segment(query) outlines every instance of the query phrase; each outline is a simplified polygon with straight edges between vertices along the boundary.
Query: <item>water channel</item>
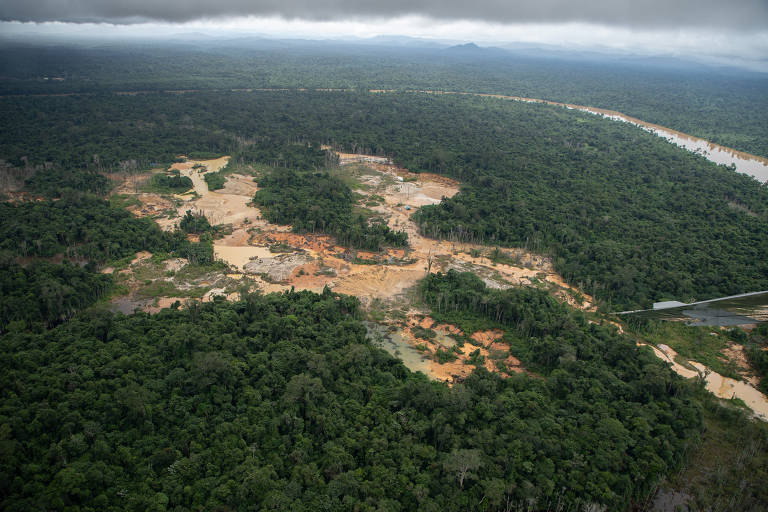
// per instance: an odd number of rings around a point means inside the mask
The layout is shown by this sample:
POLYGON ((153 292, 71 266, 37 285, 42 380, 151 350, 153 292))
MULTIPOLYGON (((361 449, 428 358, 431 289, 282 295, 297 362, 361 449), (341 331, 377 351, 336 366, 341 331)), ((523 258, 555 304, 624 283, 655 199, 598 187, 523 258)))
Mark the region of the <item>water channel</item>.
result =
POLYGON ((768 159, 756 156, 712 143, 706 140, 627 116, 618 112, 573 105, 566 105, 566 107, 598 115, 614 120, 630 123, 665 139, 671 143, 690 151, 701 155, 715 163, 728 166, 733 165, 736 171, 754 177, 763 183, 768 182, 768 159))
MULTIPOLYGON (((641 128, 665 139, 669 142, 687 150, 701 155, 714 163, 729 166, 733 165, 737 172, 752 176, 762 183, 768 183, 768 158, 761 157, 716 144, 701 138, 690 135, 632 117, 617 111, 534 98, 483 93, 424 90, 413 90, 409 92, 433 94, 460 95, 497 98, 528 103, 537 103, 563 107, 568 109, 582 111, 617 121, 625 122, 641 128)), ((388 91, 370 91, 374 92, 390 92, 388 91)))

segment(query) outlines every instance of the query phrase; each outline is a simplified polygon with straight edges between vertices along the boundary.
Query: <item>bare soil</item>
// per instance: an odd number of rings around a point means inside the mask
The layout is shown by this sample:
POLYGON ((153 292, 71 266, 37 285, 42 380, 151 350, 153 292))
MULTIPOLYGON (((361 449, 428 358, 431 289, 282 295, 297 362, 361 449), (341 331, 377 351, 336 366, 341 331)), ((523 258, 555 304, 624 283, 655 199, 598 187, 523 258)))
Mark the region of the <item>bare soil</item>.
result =
MULTIPOLYGON (((361 204, 386 220, 390 227, 408 233, 410 246, 376 253, 339 246, 333 238, 325 235, 293 233, 290 226, 277 226, 266 221, 250 201, 258 188, 252 177, 238 174, 227 175, 224 189, 210 192, 202 176, 206 172, 215 171, 227 164, 228 157, 211 160, 191 160, 171 166, 193 180, 195 194, 164 196, 153 194, 134 194, 142 204, 132 209, 138 215, 153 215, 163 229, 171 230, 188 209, 203 213, 212 224, 230 224, 233 232, 214 243, 215 256, 231 266, 224 276, 230 284, 213 283, 201 300, 209 300, 217 294, 236 299, 230 283, 244 278, 266 293, 291 289, 320 291, 327 286, 338 292, 358 296, 365 307, 375 302, 388 304, 390 308, 410 303, 409 290, 428 273, 453 269, 476 272, 489 286, 500 288, 535 284, 548 287, 560 298, 584 309, 592 309, 592 298, 585 295, 582 303, 576 304, 575 291, 556 274, 547 258, 520 250, 505 250, 520 266, 495 263, 489 259, 490 249, 484 246, 430 239, 421 235, 411 216, 421 206, 439 203, 443 197, 451 197, 459 191, 459 183, 446 177, 427 173, 416 174, 395 166, 382 156, 339 155, 351 163, 333 171, 360 184, 361 204), (228 286, 229 290, 214 290, 228 286)), ((434 358, 435 350, 450 349, 455 340, 449 335, 464 335, 455 325, 432 326, 439 334, 440 342, 428 341, 419 368, 434 378, 451 382, 464 379, 475 367, 467 362, 476 350, 489 371, 500 371, 497 361, 509 372, 524 371, 501 338, 501 331, 475 333, 457 352, 456 361, 440 364, 434 358)), ((406 320, 390 318, 384 321, 401 336, 400 342, 415 347, 426 343, 412 335, 411 315, 406 320)), ((152 311, 186 297, 160 297, 150 304, 143 303, 138 306, 152 311)), ((179 271, 178 262, 165 269, 179 271)))
POLYGON ((410 313, 404 321, 390 324, 393 335, 400 345, 419 352, 421 358, 403 357, 405 364, 414 371, 421 371, 431 378, 452 385, 463 380, 470 375, 478 364, 489 371, 498 373, 503 377, 507 377, 513 373, 527 373, 517 358, 511 354, 508 344, 502 340, 505 333, 501 330, 479 331, 471 334, 468 340, 457 326, 449 324, 437 324, 431 317, 418 313, 410 313), (450 362, 445 356, 442 363, 438 355, 438 351, 451 353, 456 358, 450 362), (420 331, 415 328, 427 329, 433 332, 433 337, 419 336, 420 331), (456 338, 464 340, 459 343, 456 338))
MULTIPOLYGON (((365 172, 349 172, 360 184, 365 197, 361 202, 383 217, 392 229, 403 230, 409 235, 410 248, 371 253, 338 246, 333 238, 325 235, 292 233, 290 226, 278 226, 267 222, 250 202, 258 187, 251 176, 235 174, 228 176, 223 189, 209 192, 202 173, 219 170, 228 162, 228 156, 213 160, 189 161, 172 166, 193 180, 196 193, 180 196, 134 193, 142 204, 129 208, 137 215, 152 215, 164 229, 172 229, 187 209, 201 212, 214 224, 230 224, 233 232, 214 243, 215 256, 230 265, 231 272, 179 284, 181 288, 207 286, 200 300, 207 301, 219 294, 234 301, 238 296, 232 285, 269 292, 291 289, 321 291, 326 285, 338 292, 358 296, 364 306, 386 303, 391 309, 410 303, 408 292, 427 273, 452 269, 475 272, 490 288, 534 285, 547 287, 553 294, 574 307, 594 312, 594 300, 568 284, 555 272, 548 258, 518 249, 505 249, 506 254, 517 266, 492 262, 489 247, 473 244, 434 240, 421 235, 411 216, 420 206, 439 203, 443 197, 452 197, 460 190, 457 182, 439 175, 410 173, 381 157, 345 154, 342 161, 366 168, 365 172), (279 246, 281 253, 273 253, 270 247, 279 246)), ((432 378, 452 384, 466 378, 476 367, 470 360, 504 376, 526 371, 504 341, 500 330, 463 333, 456 326, 436 323, 422 312, 411 309, 405 317, 388 316, 383 326, 391 331, 391 342, 396 354, 414 371, 422 371, 432 378), (412 329, 417 326, 434 331, 436 336, 430 339, 417 338, 412 329), (437 350, 452 350, 456 357, 454 361, 439 363, 437 350), (457 350, 455 337, 465 337, 463 343, 457 350)), ((708 389, 721 398, 740 398, 761 418, 768 420, 768 400, 749 383, 726 378, 693 361, 683 361, 669 346, 652 347, 658 357, 670 363, 674 371, 687 378, 705 378, 708 389)), ((176 302, 185 303, 190 297, 161 296, 149 301, 138 292, 142 285, 134 276, 151 255, 141 252, 128 268, 118 272, 130 284, 131 294, 114 300, 114 308, 130 312, 135 306, 153 313, 176 302)), ((741 347, 731 346, 725 355, 745 369, 749 368, 741 347)), ((186 262, 176 259, 165 261, 165 272, 179 272, 186 262)), ((136 190, 136 181, 126 180, 118 192, 129 194, 136 190)), ((343 173, 352 166, 342 166, 339 171, 343 173)))
MULTIPOLYGON (((207 160, 188 160, 170 166, 192 179, 195 194, 169 196, 145 193, 133 193, 141 204, 130 208, 135 214, 152 216, 164 230, 173 230, 187 210, 204 214, 211 224, 231 225, 232 233, 214 242, 214 255, 229 264, 235 274, 248 274, 267 291, 287 290, 291 288, 317 290, 328 286, 339 292, 358 296, 365 305, 376 299, 395 301, 402 300, 410 288, 429 271, 465 270, 477 273, 490 287, 501 288, 544 282, 562 299, 585 309, 592 308, 592 299, 586 296, 581 304, 576 304, 573 291, 552 269, 546 258, 519 250, 514 251, 521 265, 517 266, 494 263, 488 258, 489 249, 479 245, 436 240, 423 237, 410 217, 421 206, 439 203, 443 197, 451 197, 459 191, 459 183, 443 176, 427 173, 416 174, 395 166, 386 157, 341 153, 340 160, 354 164, 342 166, 338 171, 359 182, 366 197, 360 202, 385 219, 392 229, 405 231, 409 236, 410 247, 406 249, 390 249, 379 254, 339 247, 333 238, 324 235, 291 233, 291 226, 277 226, 266 221, 250 202, 258 188, 252 177, 238 174, 227 175, 224 189, 209 191, 203 177, 204 173, 219 170, 227 164, 229 157, 207 160), (290 246, 299 257, 279 256, 270 252, 270 246, 290 246)), ((129 194, 136 184, 126 182, 118 192, 129 194)))
POLYGON ((711 370, 702 364, 695 361, 681 361, 685 364, 680 364, 681 358, 673 349, 663 344, 656 347, 650 346, 659 359, 669 362, 673 371, 686 378, 700 378, 705 380, 706 388, 717 397, 728 400, 734 398, 740 399, 754 412, 755 416, 768 422, 768 398, 760 392, 750 383, 725 377, 711 370))

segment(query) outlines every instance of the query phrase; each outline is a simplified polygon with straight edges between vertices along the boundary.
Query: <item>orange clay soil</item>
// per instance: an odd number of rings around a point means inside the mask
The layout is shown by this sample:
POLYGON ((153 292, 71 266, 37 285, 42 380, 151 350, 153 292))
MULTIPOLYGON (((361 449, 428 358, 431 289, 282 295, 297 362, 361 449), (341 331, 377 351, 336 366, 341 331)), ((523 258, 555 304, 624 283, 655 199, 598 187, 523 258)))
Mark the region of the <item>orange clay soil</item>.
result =
POLYGON ((731 362, 735 363, 737 373, 754 387, 758 387, 761 381, 759 376, 755 375, 747 357, 744 347, 741 345, 736 343, 728 342, 727 347, 721 351, 725 357, 721 358, 724 362, 731 362))
MULTIPOLYGON (((355 177, 363 185, 361 205, 372 202, 379 204, 369 207, 384 219, 392 229, 405 231, 409 237, 409 248, 392 248, 376 253, 338 246, 334 238, 326 235, 293 233, 290 226, 278 226, 263 219, 259 210, 250 203, 258 188, 252 177, 237 174, 227 175, 224 189, 209 191, 203 177, 204 173, 220 169, 228 162, 228 156, 212 160, 191 160, 171 166, 192 179, 196 194, 161 196, 154 194, 134 194, 142 204, 132 209, 137 215, 149 215, 176 210, 172 219, 165 215, 156 221, 165 230, 174 229, 187 210, 203 213, 212 224, 229 224, 233 232, 214 242, 214 255, 229 264, 232 276, 246 275, 266 293, 291 289, 321 291, 326 285, 337 292, 357 296, 366 307, 376 298, 391 304, 404 303, 407 291, 429 272, 446 271, 451 268, 475 272, 490 286, 500 288, 530 284, 537 280, 545 282, 559 298, 584 309, 593 309, 591 297, 583 295, 584 301, 577 305, 569 290, 574 290, 554 272, 547 258, 518 249, 504 250, 520 262, 519 266, 494 263, 487 257, 491 248, 475 244, 430 239, 421 235, 411 216, 420 206, 439 203, 443 197, 452 197, 460 190, 456 180, 429 173, 416 174, 380 159, 364 160, 365 155, 355 155, 361 158, 354 164, 368 168, 355 177), (265 268, 273 275, 288 276, 277 283, 267 276, 265 268)), ((519 362, 497 341, 497 334, 476 333, 486 368, 496 371, 488 350, 505 351, 507 368, 521 372, 519 362)), ((476 348, 467 342, 457 361, 443 365, 433 363, 436 378, 449 375, 466 376, 474 366, 462 364, 476 348)), ((455 326, 436 326, 447 334, 462 334, 455 326)), ((355 174, 354 168, 342 166, 332 172, 355 174)))
MULTIPOLYGON (((592 309, 592 299, 585 295, 582 303, 578 305, 568 291, 573 289, 552 270, 549 259, 520 250, 508 250, 519 258, 520 266, 493 263, 486 255, 490 248, 475 244, 451 242, 424 238, 410 217, 422 205, 439 203, 443 197, 451 197, 459 191, 459 185, 455 180, 430 173, 416 174, 382 161, 364 162, 369 170, 356 177, 365 188, 366 195, 361 204, 368 202, 371 197, 379 204, 371 209, 386 220, 391 229, 406 231, 411 246, 374 253, 337 246, 333 238, 325 235, 292 233, 290 226, 279 226, 267 222, 250 202, 258 188, 252 177, 237 174, 227 175, 224 189, 209 191, 203 177, 203 173, 218 170, 225 166, 229 156, 212 160, 188 160, 171 166, 193 181, 195 194, 170 196, 142 193, 134 194, 142 204, 131 209, 136 215, 156 215, 174 210, 173 216, 164 215, 155 219, 163 229, 172 230, 188 209, 204 214, 212 224, 231 225, 232 233, 214 242, 214 256, 231 265, 235 274, 250 274, 266 292, 294 289, 321 290, 326 285, 338 292, 358 296, 365 306, 373 299, 396 301, 403 299, 403 294, 430 271, 446 271, 451 268, 476 272, 490 286, 498 288, 530 284, 536 279, 547 282, 560 298, 584 309, 592 309), (312 263, 289 258, 284 262, 268 249, 274 246, 308 256, 312 263), (279 269, 273 275, 290 276, 279 282, 261 278, 266 267, 279 269)), ((349 172, 349 167, 340 167, 337 172, 349 172)), ((120 191, 128 193, 131 186, 120 191)))
MULTIPOLYGON (((333 238, 325 235, 291 233, 291 226, 278 226, 267 222, 250 202, 258 187, 252 177, 235 174, 227 176, 225 188, 209 192, 202 173, 218 170, 227 164, 228 157, 211 160, 188 161, 171 166, 192 179, 197 195, 168 196, 135 193, 136 185, 132 179, 125 180, 117 192, 135 195, 142 203, 129 209, 137 215, 157 215, 175 209, 175 218, 162 217, 157 219, 162 229, 173 229, 181 216, 188 210, 204 213, 212 224, 230 224, 233 232, 214 243, 215 256, 231 265, 233 271, 226 275, 231 279, 249 278, 249 282, 266 292, 283 291, 290 289, 320 291, 327 286, 338 292, 357 296, 365 306, 376 298, 392 304, 403 303, 406 291, 426 275, 428 267, 432 272, 454 269, 475 272, 488 286, 500 288, 530 284, 537 281, 546 283, 555 296, 575 307, 594 312, 593 299, 568 284, 552 270, 551 262, 547 258, 518 249, 505 249, 520 265, 494 264, 488 257, 490 249, 486 246, 429 239, 421 235, 411 216, 420 206, 439 203, 443 197, 451 197, 459 191, 459 184, 449 178, 428 173, 416 174, 395 166, 386 159, 364 155, 342 155, 357 165, 365 165, 370 172, 358 176, 366 191, 362 204, 374 199, 379 204, 370 208, 384 218, 392 229, 406 231, 410 246, 406 249, 390 249, 377 254, 338 246, 333 238), (282 250, 291 249, 310 258, 287 259, 281 275, 289 276, 282 282, 273 282, 260 273, 252 273, 244 267, 261 268, 261 264, 280 265, 279 253, 272 253, 269 248, 276 245, 282 250)), ((457 360, 441 364, 434 359, 437 349, 448 350, 454 345, 448 335, 464 335, 457 327, 445 324, 435 325, 431 318, 419 316, 418 325, 437 331, 440 340, 416 339, 412 332, 417 317, 411 314, 405 322, 395 323, 406 342, 420 348, 429 361, 430 377, 451 383, 463 380, 475 367, 466 363, 474 351, 484 358, 483 365, 490 371, 500 372, 495 362, 503 362, 508 372, 526 372, 503 341, 502 331, 483 331, 470 334, 473 343, 466 341, 456 353, 457 360)), ((746 391, 742 385, 709 372, 707 379, 709 387, 720 397, 741 396, 764 419, 768 413, 763 396, 750 386, 746 391)), ((696 376, 698 372, 676 363, 667 346, 665 351, 652 347, 659 357, 673 363, 673 369, 684 376, 696 376)), ((156 306, 146 306, 153 310, 174 303, 176 297, 161 297, 156 306)), ((743 360, 738 349, 734 346, 727 356, 738 361, 743 360)), ((202 300, 209 300, 220 290, 212 289, 202 300)), ((229 293, 226 298, 234 300, 238 294, 229 293)), ((138 259, 145 259, 149 254, 140 254, 138 259)))
POLYGON ((405 341, 422 352, 422 357, 429 359, 428 376, 451 385, 464 379, 476 368, 470 361, 474 353, 483 358, 483 365, 488 371, 498 373, 505 378, 511 373, 527 373, 517 358, 510 353, 509 346, 502 340, 504 332, 498 329, 474 332, 470 337, 476 344, 465 341, 461 347, 453 348, 457 343, 449 335, 463 335, 462 331, 456 326, 449 324, 437 324, 431 317, 412 313, 400 327, 399 332, 405 341), (430 339, 417 337, 413 331, 414 326, 435 331, 436 336, 430 339), (455 360, 442 363, 438 361, 437 350, 452 352, 456 356, 455 360), (503 362, 504 371, 496 361, 503 362))

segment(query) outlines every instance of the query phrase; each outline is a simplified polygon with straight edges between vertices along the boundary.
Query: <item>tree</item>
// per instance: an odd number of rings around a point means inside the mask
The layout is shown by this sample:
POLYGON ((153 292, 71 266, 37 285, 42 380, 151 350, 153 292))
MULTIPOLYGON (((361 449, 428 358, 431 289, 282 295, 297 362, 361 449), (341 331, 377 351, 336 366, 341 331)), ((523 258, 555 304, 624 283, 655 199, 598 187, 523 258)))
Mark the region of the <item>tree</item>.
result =
POLYGON ((453 473, 459 484, 462 490, 464 483, 467 478, 474 478, 475 476, 473 472, 482 466, 481 455, 481 451, 476 449, 454 449, 446 458, 443 463, 443 468, 449 473, 453 473))

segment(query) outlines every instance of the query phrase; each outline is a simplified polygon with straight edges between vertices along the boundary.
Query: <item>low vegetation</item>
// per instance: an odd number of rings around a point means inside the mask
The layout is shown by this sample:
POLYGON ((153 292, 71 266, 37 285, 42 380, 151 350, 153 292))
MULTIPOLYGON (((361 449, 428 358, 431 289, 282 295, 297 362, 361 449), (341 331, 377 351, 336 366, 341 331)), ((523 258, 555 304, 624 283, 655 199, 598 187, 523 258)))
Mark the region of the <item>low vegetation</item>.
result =
POLYGON ((665 344, 670 347, 683 358, 687 360, 693 360, 722 375, 731 378, 740 379, 739 368, 735 362, 726 357, 725 352, 729 342, 742 342, 743 331, 738 330, 728 331, 722 331, 717 328, 688 326, 683 323, 675 322, 634 320, 627 323, 628 331, 638 336, 645 341, 655 345, 665 344))
POLYGON ((179 170, 174 169, 168 173, 154 174, 144 188, 147 192, 151 192, 173 194, 179 194, 187 191, 193 188, 193 182, 189 177, 181 175, 179 170))
POLYGON ((681 471, 671 476, 669 482, 663 486, 680 493, 687 498, 689 511, 721 511, 761 512, 768 501, 768 488, 764 483, 768 477, 768 424, 753 419, 741 408, 725 405, 704 390, 700 390, 698 399, 703 405, 704 430, 681 471))

